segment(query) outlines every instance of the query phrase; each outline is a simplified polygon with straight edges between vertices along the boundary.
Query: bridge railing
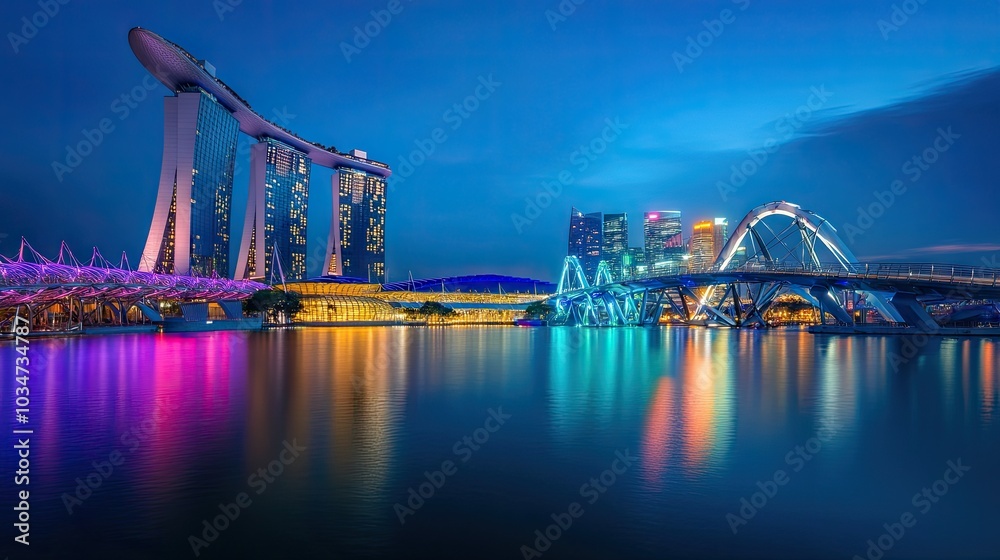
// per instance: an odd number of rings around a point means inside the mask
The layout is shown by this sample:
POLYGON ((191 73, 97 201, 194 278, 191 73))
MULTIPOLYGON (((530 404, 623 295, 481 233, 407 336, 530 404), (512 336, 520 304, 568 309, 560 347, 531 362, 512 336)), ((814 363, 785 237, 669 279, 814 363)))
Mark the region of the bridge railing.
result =
POLYGON ((769 264, 754 262, 735 267, 729 266, 723 271, 715 267, 706 272, 711 273, 727 272, 746 273, 760 272, 847 278, 922 280, 996 287, 1000 281, 1000 269, 985 267, 936 263, 854 263, 845 268, 841 263, 823 263, 819 266, 811 265, 776 263, 769 264))

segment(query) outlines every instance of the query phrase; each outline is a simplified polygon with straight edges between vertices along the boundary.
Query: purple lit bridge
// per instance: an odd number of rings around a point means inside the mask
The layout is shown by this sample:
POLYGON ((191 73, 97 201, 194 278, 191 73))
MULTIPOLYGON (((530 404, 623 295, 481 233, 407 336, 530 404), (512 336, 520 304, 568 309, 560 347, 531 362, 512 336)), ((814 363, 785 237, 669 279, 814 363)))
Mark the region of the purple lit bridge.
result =
POLYGON ((64 241, 61 245, 58 258, 54 261, 42 256, 23 239, 18 254, 14 257, 0 256, 0 332, 10 332, 14 314, 26 310, 34 328, 44 330, 74 330, 89 326, 120 326, 162 322, 161 307, 195 302, 213 302, 218 304, 227 318, 236 319, 242 316, 241 300, 269 286, 258 282, 218 278, 169 275, 133 270, 124 254, 117 265, 110 263, 95 247, 89 261, 83 262, 77 259, 64 241))
POLYGON ((659 324, 664 311, 683 323, 729 327, 769 327, 764 316, 780 294, 796 294, 819 309, 824 326, 813 329, 817 332, 932 332, 966 334, 1000 334, 1000 269, 933 263, 867 263, 859 262, 827 221, 814 213, 789 202, 772 202, 752 209, 738 225, 711 268, 680 274, 659 276, 651 275, 614 282, 606 262, 599 263, 593 282, 588 281, 576 256, 566 258, 556 294, 546 301, 556 309, 551 324, 586 326, 634 326, 659 324))

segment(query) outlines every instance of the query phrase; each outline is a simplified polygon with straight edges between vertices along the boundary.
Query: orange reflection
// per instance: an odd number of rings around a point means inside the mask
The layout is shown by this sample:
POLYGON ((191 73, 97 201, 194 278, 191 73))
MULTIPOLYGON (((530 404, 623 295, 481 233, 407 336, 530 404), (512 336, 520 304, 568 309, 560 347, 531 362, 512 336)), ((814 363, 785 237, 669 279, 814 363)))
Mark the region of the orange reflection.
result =
MULTIPOLYGON (((421 352, 424 348, 412 342, 413 333, 404 329, 396 330, 353 328, 330 329, 328 347, 337 349, 332 370, 326 373, 324 384, 328 384, 326 403, 316 403, 320 407, 332 406, 333 413, 330 417, 332 441, 328 449, 331 480, 347 480, 358 494, 369 497, 382 497, 388 490, 389 478, 402 425, 408 352, 421 352)), ((373 508, 377 500, 368 499, 358 502, 373 508)), ((373 510, 362 512, 368 515, 376 515, 373 510)))
POLYGON ((984 340, 982 345, 981 358, 981 374, 982 414, 985 420, 992 420, 993 412, 995 407, 996 391, 995 377, 996 373, 996 367, 995 358, 996 346, 994 342, 990 340, 984 340))
POLYGON ((692 336, 687 339, 681 361, 683 365, 684 394, 682 400, 683 436, 683 464, 689 469, 699 466, 705 461, 713 442, 713 430, 715 423, 713 365, 708 342, 700 336, 692 336), (695 344, 703 346, 700 350, 695 344))

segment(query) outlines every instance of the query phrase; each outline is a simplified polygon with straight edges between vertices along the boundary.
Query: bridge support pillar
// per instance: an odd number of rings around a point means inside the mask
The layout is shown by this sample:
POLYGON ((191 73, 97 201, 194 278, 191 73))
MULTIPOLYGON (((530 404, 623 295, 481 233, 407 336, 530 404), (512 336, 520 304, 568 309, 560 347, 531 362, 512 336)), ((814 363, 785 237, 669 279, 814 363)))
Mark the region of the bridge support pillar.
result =
POLYGON ((923 304, 917 300, 915 294, 910 293, 898 292, 891 298, 890 303, 899 313, 907 324, 924 331, 930 331, 938 329, 939 325, 934 319, 926 310, 923 304))
POLYGON ((844 309, 839 300, 828 286, 814 286, 809 289, 809 293, 819 302, 820 306, 821 318, 823 313, 828 312, 834 316, 837 320, 847 324, 854 324, 852 316, 844 309))
POLYGON ((223 310, 227 319, 240 319, 243 317, 242 306, 242 302, 238 300, 219 300, 217 303, 223 310))

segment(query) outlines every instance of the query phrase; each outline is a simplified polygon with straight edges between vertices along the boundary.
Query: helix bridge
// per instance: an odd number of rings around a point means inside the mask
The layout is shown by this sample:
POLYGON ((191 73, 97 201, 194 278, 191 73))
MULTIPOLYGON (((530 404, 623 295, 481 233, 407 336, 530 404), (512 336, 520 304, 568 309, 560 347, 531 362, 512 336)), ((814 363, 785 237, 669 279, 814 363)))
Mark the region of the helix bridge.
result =
POLYGON ((140 271, 133 268, 124 253, 117 264, 109 261, 95 248, 87 260, 78 260, 66 242, 62 242, 56 260, 47 258, 22 239, 18 253, 12 257, 0 256, 0 332, 7 332, 14 313, 27 312, 34 320, 47 315, 65 325, 127 324, 138 321, 157 321, 162 319, 159 309, 161 303, 203 302, 210 301, 223 303, 226 309, 234 315, 239 301, 268 286, 259 282, 212 277, 183 276, 140 271))

